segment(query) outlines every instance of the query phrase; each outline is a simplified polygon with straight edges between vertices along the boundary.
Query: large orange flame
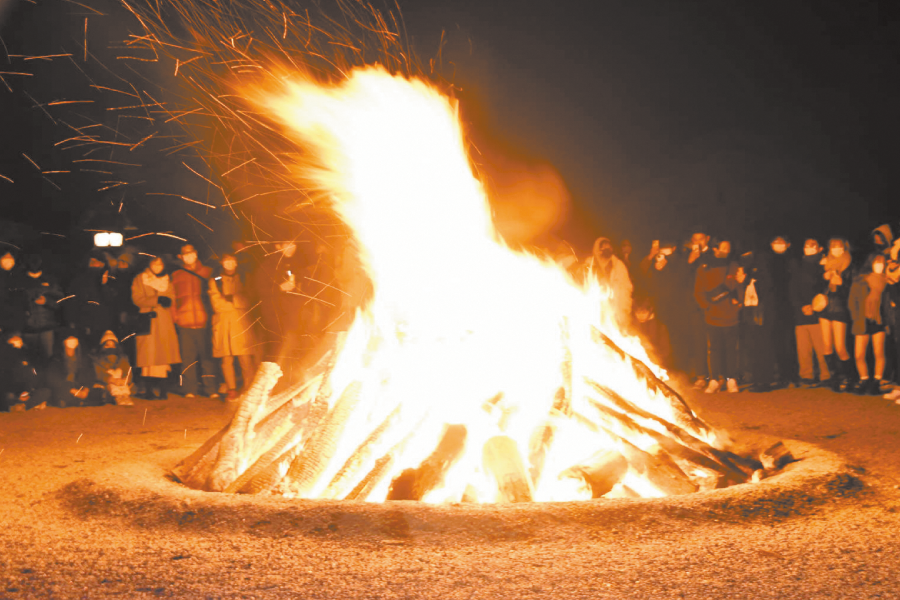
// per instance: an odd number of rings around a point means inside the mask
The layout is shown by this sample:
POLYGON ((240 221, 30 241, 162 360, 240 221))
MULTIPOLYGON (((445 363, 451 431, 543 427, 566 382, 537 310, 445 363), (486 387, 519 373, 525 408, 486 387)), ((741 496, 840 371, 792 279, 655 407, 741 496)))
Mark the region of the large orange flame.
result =
MULTIPOLYGON (((493 228, 490 205, 483 186, 472 170, 455 102, 426 82, 390 74, 378 66, 355 70, 337 85, 324 85, 297 76, 284 78, 276 85, 244 91, 261 112, 270 116, 307 153, 296 169, 297 180, 330 198, 336 211, 352 230, 374 289, 373 299, 358 315, 345 339, 329 382, 336 393, 352 384, 359 387, 359 398, 340 434, 336 451, 314 485, 296 493, 304 497, 340 498, 372 468, 376 458, 389 451, 395 455, 391 473, 366 499, 384 500, 393 476, 420 463, 430 454, 446 425, 461 424, 466 427, 465 449, 440 486, 423 499, 435 502, 469 499, 488 502, 498 499, 498 483, 486 475, 483 458, 487 440, 501 435, 514 441, 519 457, 527 457, 534 433, 549 425, 556 431, 540 472, 528 481, 535 500, 590 499, 591 490, 573 478, 559 477, 564 471, 617 442, 583 415, 590 415, 584 378, 589 376, 663 419, 674 420, 670 407, 614 353, 606 352, 592 341, 592 329, 603 331, 629 352, 649 363, 638 340, 625 337, 603 316, 603 301, 620 292, 577 283, 550 261, 509 249, 493 228), (384 422, 391 424, 353 476, 334 478, 362 441, 384 422), (570 382, 571 405, 564 410, 553 403, 566 377, 570 382)), ((648 480, 629 474, 622 482, 645 497, 663 495, 648 480)), ((643 450, 657 443, 651 436, 636 436, 628 441, 643 450)))

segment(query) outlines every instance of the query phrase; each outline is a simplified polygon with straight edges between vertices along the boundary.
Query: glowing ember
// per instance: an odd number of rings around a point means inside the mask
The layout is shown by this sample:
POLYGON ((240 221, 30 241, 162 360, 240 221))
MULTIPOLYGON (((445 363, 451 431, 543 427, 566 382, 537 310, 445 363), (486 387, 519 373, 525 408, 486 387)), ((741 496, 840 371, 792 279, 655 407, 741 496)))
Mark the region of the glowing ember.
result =
POLYGON ((582 287, 551 262, 507 248, 494 229, 484 187, 472 171, 455 103, 423 80, 392 75, 377 66, 354 70, 337 85, 322 85, 293 73, 242 91, 305 155, 292 169, 296 183, 325 195, 352 231, 375 293, 333 350, 300 387, 274 397, 269 394, 281 372, 275 364, 265 364, 230 426, 176 468, 174 473, 189 486, 219 491, 248 492, 274 491, 297 497, 379 501, 392 498, 418 499, 430 502, 568 500, 605 496, 661 496, 738 483, 749 479, 749 463, 719 449, 715 436, 663 382, 636 340, 623 337, 602 308, 619 290, 582 287))

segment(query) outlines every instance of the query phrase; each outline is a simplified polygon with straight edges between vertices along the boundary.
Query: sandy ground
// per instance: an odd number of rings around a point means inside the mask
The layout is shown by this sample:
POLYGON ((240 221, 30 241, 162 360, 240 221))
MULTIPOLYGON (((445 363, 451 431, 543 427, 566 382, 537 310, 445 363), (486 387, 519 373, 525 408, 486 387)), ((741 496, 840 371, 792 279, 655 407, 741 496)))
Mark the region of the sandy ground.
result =
POLYGON ((229 420, 231 408, 218 401, 175 397, 159 402, 139 401, 132 408, 110 406, 0 415, 0 598, 434 598, 754 598, 900 598, 900 407, 880 398, 835 394, 823 388, 755 394, 690 395, 689 401, 705 419, 753 445, 784 438, 800 460, 762 483, 669 499, 505 506, 427 506, 399 501, 382 505, 304 501, 209 494, 184 489, 164 477, 164 472, 229 420))

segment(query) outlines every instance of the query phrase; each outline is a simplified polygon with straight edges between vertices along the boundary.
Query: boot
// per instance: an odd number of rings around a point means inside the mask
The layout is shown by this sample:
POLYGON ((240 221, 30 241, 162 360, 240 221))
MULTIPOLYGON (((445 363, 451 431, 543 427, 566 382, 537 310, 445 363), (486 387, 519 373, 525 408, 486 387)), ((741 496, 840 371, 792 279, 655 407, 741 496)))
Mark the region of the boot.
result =
POLYGON ((835 354, 828 354, 823 357, 828 369, 830 375, 828 379, 822 381, 822 384, 830 386, 832 390, 839 391, 840 379, 838 372, 838 361, 835 354))
POLYGON ((868 395, 875 396, 879 396, 882 394, 881 389, 881 380, 877 378, 873 377, 869 380, 869 385, 866 391, 868 395))
POLYGON ((845 360, 839 360, 840 385, 836 391, 841 391, 842 387, 844 391, 849 392, 853 391, 853 382, 852 378, 853 368, 852 359, 845 360))
POLYGON ((831 371, 831 376, 828 380, 828 384, 832 391, 837 392, 841 391, 841 383, 843 382, 844 378, 843 362, 839 360, 836 354, 825 354, 825 362, 828 366, 828 370, 831 371))
POLYGON ((868 395, 868 391, 872 383, 873 379, 867 378, 865 379, 861 379, 855 384, 857 385, 848 384, 847 389, 847 393, 852 392, 857 395, 868 395))

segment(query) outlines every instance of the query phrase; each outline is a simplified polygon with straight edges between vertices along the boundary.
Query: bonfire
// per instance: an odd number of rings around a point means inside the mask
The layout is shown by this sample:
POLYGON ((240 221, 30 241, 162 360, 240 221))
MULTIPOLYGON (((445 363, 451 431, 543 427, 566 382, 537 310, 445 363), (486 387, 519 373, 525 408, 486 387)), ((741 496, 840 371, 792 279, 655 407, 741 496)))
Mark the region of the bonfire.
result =
POLYGON ((546 257, 510 248, 493 227, 490 200, 470 158, 456 102, 424 79, 391 73, 379 66, 355 68, 337 81, 323 82, 290 70, 244 87, 241 92, 281 135, 304 150, 289 168, 298 186, 316 191, 349 229, 373 291, 347 330, 333 336, 330 350, 293 386, 274 394, 281 366, 265 362, 243 396, 231 423, 175 468, 174 475, 190 488, 229 493, 275 493, 297 498, 375 501, 402 499, 430 502, 507 502, 580 500, 604 497, 658 497, 717 488, 749 481, 759 463, 727 451, 727 439, 701 420, 668 384, 666 372, 651 363, 638 340, 621 331, 610 307, 623 291, 605 288, 591 275, 578 281, 546 257))

